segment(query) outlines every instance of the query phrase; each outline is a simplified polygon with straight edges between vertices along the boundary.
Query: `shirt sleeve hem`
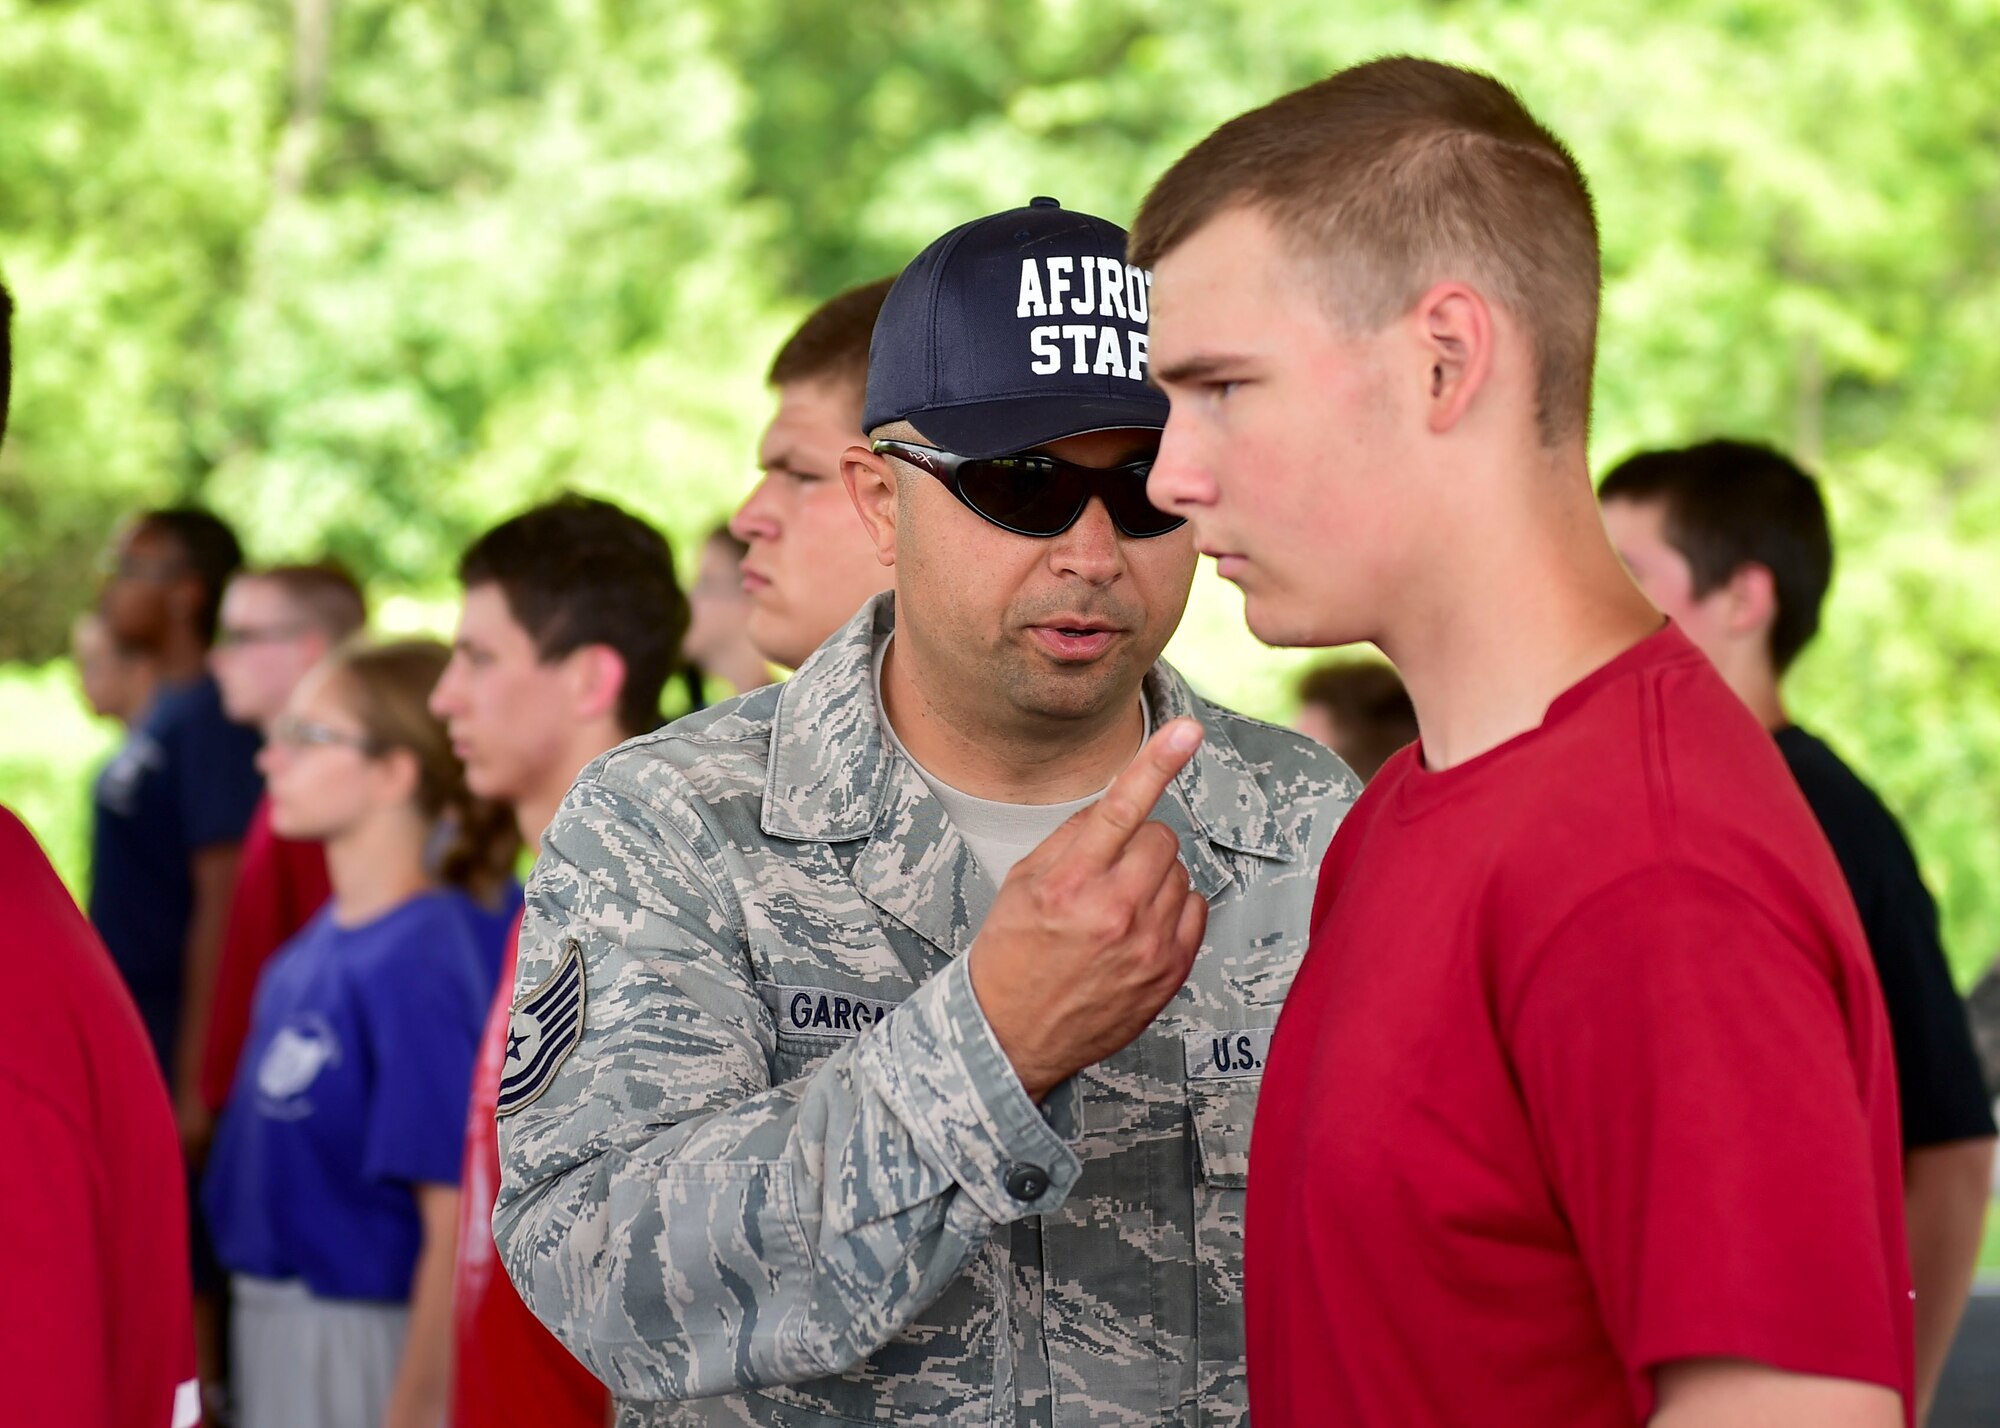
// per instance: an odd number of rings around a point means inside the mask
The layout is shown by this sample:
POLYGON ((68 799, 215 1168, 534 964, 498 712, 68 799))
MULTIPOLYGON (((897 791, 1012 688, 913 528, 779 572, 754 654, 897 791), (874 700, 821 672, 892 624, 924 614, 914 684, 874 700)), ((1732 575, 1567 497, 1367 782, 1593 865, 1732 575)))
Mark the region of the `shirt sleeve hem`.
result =
POLYGON ((1000 1224, 1057 1209, 1081 1174, 1081 1165, 1059 1131, 1028 1096, 976 1002, 966 961, 960 959, 917 991, 893 1019, 890 1052, 912 1132, 988 1218, 1000 1224))

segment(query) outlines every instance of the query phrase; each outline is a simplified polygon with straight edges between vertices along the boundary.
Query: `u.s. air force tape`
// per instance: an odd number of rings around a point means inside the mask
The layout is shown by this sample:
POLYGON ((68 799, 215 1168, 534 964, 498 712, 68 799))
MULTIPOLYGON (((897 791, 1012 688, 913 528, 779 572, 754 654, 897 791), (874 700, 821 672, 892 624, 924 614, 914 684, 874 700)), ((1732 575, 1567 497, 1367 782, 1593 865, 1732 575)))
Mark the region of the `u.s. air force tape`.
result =
POLYGON ((533 1102, 547 1089, 560 1067, 583 1037, 585 1011, 585 978, 580 946, 576 939, 566 939, 561 960, 549 977, 510 1009, 506 1052, 496 1109, 499 1116, 509 1115, 533 1102))
POLYGON ((1191 1081, 1226 1080, 1260 1075, 1268 1059, 1275 1028, 1270 1026, 1210 1032, 1183 1032, 1186 1078, 1191 1081))

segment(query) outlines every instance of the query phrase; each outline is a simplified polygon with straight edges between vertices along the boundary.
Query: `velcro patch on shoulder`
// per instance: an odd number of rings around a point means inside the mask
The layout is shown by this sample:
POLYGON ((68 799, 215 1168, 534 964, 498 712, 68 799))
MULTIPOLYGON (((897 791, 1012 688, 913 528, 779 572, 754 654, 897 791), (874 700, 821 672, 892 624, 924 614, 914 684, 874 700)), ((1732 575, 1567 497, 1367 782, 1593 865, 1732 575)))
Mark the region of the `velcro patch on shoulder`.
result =
POLYGON ((506 1116, 532 1103, 548 1088, 565 1059, 582 1040, 585 1015, 585 977, 580 945, 575 939, 566 939, 562 957, 552 974, 511 1009, 506 1053, 497 1103, 497 1115, 506 1116))

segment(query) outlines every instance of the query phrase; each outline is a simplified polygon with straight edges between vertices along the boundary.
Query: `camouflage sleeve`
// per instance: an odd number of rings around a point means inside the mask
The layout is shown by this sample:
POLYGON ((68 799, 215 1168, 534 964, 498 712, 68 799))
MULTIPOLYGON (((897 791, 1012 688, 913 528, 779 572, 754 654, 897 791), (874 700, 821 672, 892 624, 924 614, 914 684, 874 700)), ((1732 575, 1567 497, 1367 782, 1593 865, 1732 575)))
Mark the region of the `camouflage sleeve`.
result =
POLYGON ((921 1312, 963 1270, 998 1225, 1059 1207, 1080 1173, 1061 1114, 1045 1118, 1022 1089, 979 1010, 961 959, 804 1078, 771 1085, 775 1027, 746 961, 738 906, 712 836, 690 810, 654 796, 630 797, 586 776, 556 817, 528 892, 516 992, 552 979, 575 947, 585 982, 581 1037, 538 1097, 500 1117, 501 1183, 493 1227, 503 1262, 526 1303, 588 1367, 624 1399, 688 1398, 814 1378, 851 1370, 921 1312), (1041 1187, 1013 1175, 1014 1189, 1041 1189, 1025 1201, 1008 1190, 1010 1170, 1038 1168, 1041 1187))

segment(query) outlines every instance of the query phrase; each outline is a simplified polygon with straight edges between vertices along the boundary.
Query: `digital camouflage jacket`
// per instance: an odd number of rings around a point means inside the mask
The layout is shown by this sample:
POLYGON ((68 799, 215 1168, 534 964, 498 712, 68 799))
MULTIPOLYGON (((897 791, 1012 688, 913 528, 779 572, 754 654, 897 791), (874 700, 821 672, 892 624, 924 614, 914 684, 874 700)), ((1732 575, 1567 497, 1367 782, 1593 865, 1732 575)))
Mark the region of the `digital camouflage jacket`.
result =
POLYGON ((964 959, 993 897, 992 886, 911 764, 885 742, 871 675, 872 651, 893 629, 893 597, 881 596, 793 677, 625 744, 585 769, 551 826, 527 896, 500 1124, 502 1179, 494 1230, 505 1265, 529 1306, 614 1391, 621 1425, 932 1423, 996 1425, 1235 1424, 1245 1421, 1241 1224, 1250 1132, 1265 1047, 1304 949, 1318 862, 1359 785, 1334 756, 1299 736, 1204 703, 1163 663, 1144 684, 1154 725, 1192 713, 1208 735, 1154 814, 1176 831, 1193 884, 1211 903, 1207 937, 1186 985, 1134 1044, 1033 1104, 1013 1074, 973 997, 964 959))

